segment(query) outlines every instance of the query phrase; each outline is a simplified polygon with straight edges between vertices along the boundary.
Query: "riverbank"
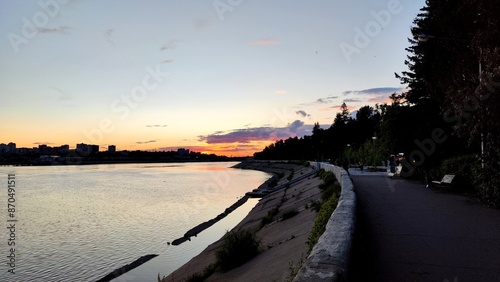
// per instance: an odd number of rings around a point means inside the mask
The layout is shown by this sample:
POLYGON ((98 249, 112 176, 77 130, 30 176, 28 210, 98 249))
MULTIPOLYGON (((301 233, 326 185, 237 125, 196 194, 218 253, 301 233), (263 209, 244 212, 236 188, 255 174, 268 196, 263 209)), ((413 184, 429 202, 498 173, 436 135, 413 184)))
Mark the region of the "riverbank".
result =
MULTIPOLYGON (((224 273, 217 272, 210 276, 206 281, 291 281, 306 258, 308 247, 306 243, 315 218, 316 212, 308 208, 312 202, 321 199, 321 192, 318 186, 322 181, 314 174, 307 177, 308 173, 313 172, 316 168, 310 165, 306 166, 301 164, 272 162, 257 162, 243 162, 235 166, 235 168, 259 170, 277 175, 275 183, 271 184, 276 188, 285 187, 266 194, 243 220, 233 229, 234 231, 259 229, 256 234, 262 244, 262 250, 258 255, 243 265, 224 273), (275 214, 269 223, 262 226, 262 219, 268 216, 268 212, 277 208, 279 213, 275 214), (283 214, 295 214, 291 217, 284 219, 283 214), (290 183, 289 187, 285 184, 290 183)), ((184 281, 196 273, 202 273, 207 266, 215 262, 215 252, 223 241, 219 240, 209 246, 197 256, 165 278, 161 281, 184 281)), ((272 190, 269 181, 259 186, 258 190, 272 190)))

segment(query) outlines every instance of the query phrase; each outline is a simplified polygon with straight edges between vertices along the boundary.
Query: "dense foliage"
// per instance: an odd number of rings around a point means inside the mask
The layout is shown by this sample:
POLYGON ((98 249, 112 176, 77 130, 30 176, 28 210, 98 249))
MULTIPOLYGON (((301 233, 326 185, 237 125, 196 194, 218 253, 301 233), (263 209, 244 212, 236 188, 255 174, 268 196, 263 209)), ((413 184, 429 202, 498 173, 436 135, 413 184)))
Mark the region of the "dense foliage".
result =
POLYGON ((324 130, 316 123, 311 136, 277 141, 254 155, 259 159, 304 159, 329 160, 338 164, 347 162, 353 164, 377 165, 391 155, 401 153, 405 156, 403 163, 405 176, 420 177, 428 176, 440 177, 453 166, 456 174, 463 173, 470 185, 486 202, 500 207, 500 45, 500 3, 496 0, 427 0, 411 30, 415 37, 409 38, 408 57, 405 63, 409 69, 396 75, 409 90, 403 93, 394 93, 391 97, 393 103, 359 108, 354 119, 344 104, 330 127, 324 130), (449 165, 458 158, 467 161, 471 168, 467 169, 449 165))

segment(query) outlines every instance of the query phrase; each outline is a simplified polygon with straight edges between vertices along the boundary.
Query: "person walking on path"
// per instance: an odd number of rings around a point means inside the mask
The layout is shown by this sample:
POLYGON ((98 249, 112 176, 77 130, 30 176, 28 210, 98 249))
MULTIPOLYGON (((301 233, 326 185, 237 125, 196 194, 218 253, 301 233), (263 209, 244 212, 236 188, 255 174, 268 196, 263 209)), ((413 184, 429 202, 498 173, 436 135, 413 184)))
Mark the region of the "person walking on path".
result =
POLYGON ((342 164, 343 169, 346 170, 346 171, 350 177, 349 168, 349 162, 346 160, 344 160, 342 164))

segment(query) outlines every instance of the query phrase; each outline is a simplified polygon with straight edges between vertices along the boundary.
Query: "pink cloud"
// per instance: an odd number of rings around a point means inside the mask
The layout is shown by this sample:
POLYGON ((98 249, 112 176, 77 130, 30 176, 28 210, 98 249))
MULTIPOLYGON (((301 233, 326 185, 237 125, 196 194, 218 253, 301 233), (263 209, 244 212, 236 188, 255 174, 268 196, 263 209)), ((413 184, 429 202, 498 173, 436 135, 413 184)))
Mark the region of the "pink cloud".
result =
POLYGON ((159 50, 162 51, 168 50, 170 49, 174 49, 177 45, 177 40, 170 40, 169 42, 161 46, 159 50))
POLYGON ((277 45, 281 43, 278 40, 270 38, 261 38, 263 39, 259 39, 251 41, 250 42, 251 45, 266 46, 277 45))
POLYGON ((199 141, 209 144, 234 143, 248 143, 256 141, 275 141, 281 139, 298 136, 299 137, 310 134, 312 129, 312 125, 305 125, 301 120, 297 120, 285 127, 262 127, 238 129, 227 132, 217 132, 209 135, 199 136, 199 141))

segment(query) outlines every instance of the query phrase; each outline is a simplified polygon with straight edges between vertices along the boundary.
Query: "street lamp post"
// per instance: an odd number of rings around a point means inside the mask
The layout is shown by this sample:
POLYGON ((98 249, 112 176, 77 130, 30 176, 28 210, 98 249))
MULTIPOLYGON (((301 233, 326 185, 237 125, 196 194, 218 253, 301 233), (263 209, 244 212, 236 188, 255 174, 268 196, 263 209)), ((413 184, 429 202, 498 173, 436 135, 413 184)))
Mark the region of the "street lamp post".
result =
MULTIPOLYGON (((478 74, 479 84, 480 86, 482 83, 482 77, 481 79, 482 71, 482 50, 483 49, 479 48, 478 70, 478 74)), ((484 138, 483 133, 481 128, 480 138, 481 154, 481 165, 483 169, 484 167, 484 138)), ((432 39, 436 38, 435 36, 426 34, 421 34, 417 35, 418 42, 426 42, 430 39, 432 39)), ((461 41, 462 40, 450 38, 437 38, 440 39, 444 39, 461 41)))

